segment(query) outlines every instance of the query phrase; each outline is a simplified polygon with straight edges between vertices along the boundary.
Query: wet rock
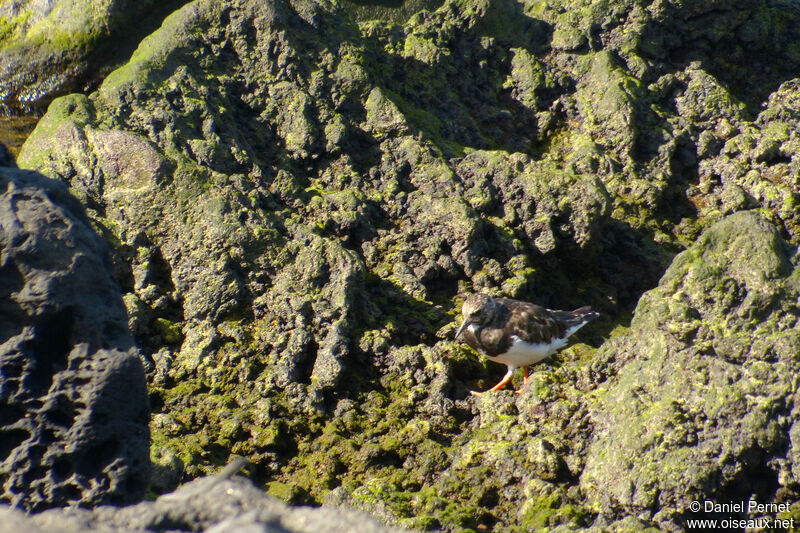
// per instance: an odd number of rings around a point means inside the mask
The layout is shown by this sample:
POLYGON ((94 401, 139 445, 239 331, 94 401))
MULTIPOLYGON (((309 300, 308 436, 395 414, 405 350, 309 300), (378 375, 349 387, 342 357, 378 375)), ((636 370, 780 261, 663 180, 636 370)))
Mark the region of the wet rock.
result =
POLYGON ((793 461, 796 455, 791 438, 796 409, 793 376, 798 372, 796 355, 800 349, 797 300, 800 295, 800 271, 796 249, 782 240, 776 228, 752 210, 733 214, 709 228, 692 247, 677 256, 656 289, 644 295, 635 312, 630 334, 606 343, 598 353, 598 359, 611 359, 622 365, 617 374, 599 390, 604 400, 591 409, 595 427, 580 485, 608 516, 619 517, 628 514, 652 519, 668 529, 680 529, 692 500, 736 501, 738 497, 771 501, 779 488, 795 484, 793 461))
POLYGON ((149 473, 149 407, 142 367, 127 326, 127 319, 117 285, 111 276, 107 247, 91 228, 82 208, 62 184, 28 171, 0 169, 0 341, 0 394, 3 406, 0 427, 0 480, 3 500, 28 510, 70 504, 90 505, 105 502, 123 503, 143 496, 149 473))
POLYGON ((97 77, 108 72, 110 66, 125 60, 141 37, 155 28, 164 16, 184 2, 177 0, 160 5, 154 2, 130 2, 119 0, 101 5, 85 0, 65 4, 54 0, 38 1, 23 0, 0 7, 3 26, 0 32, 0 110, 7 112, 27 112, 43 109, 54 96, 96 85, 97 77))

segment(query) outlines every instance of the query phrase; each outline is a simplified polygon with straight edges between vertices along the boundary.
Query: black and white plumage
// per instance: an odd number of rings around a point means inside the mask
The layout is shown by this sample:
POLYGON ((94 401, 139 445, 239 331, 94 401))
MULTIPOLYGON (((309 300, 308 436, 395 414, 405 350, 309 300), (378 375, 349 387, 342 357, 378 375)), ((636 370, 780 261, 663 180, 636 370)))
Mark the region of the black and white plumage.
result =
POLYGON ((507 384, 511 379, 514 369, 524 368, 524 379, 527 384, 527 366, 538 362, 555 353, 566 345, 568 338, 583 326, 600 316, 589 307, 582 307, 573 311, 562 311, 547 309, 531 303, 505 298, 493 298, 483 294, 473 294, 466 299, 462 307, 463 321, 455 336, 489 359, 507 366, 509 370, 501 381, 489 390, 494 392, 507 384))

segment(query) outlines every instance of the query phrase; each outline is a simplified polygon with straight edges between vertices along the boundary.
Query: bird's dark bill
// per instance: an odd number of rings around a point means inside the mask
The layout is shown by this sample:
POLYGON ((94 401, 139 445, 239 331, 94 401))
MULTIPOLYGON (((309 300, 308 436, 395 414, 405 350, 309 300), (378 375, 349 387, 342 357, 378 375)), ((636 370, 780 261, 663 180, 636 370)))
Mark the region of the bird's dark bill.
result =
POLYGON ((457 331, 453 339, 457 339, 463 331, 469 324, 469 321, 465 319, 457 331))

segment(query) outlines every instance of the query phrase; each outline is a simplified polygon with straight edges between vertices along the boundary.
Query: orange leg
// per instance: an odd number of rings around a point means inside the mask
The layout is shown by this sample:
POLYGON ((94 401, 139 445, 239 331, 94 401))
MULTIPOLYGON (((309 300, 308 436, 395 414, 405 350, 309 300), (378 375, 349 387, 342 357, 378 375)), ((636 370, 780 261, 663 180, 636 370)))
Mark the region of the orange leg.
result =
MULTIPOLYGON (((527 384, 528 378, 528 369, 526 365, 525 367, 523 367, 524 376, 523 387, 527 384)), ((522 386, 520 389, 515 391, 516 394, 520 394, 522 391, 522 386)))
MULTIPOLYGON (((512 377, 513 371, 517 368, 513 367, 508 367, 508 371, 502 380, 492 388, 484 392, 492 392, 496 391, 500 389, 507 384, 508 384, 512 377)), ((471 395, 479 396, 483 394, 483 393, 475 391, 470 391, 471 395)))

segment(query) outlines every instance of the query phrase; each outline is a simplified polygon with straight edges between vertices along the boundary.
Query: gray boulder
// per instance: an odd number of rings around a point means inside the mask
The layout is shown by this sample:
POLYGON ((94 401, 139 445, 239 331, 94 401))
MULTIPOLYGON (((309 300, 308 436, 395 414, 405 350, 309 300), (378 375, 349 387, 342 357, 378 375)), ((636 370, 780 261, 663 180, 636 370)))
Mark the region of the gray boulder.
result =
POLYGON ((1 168, 0 179, 0 499, 29 510, 59 505, 125 501, 143 496, 149 474, 149 410, 143 370, 127 326, 126 312, 116 284, 111 275, 107 248, 91 228, 80 204, 70 195, 64 185, 32 172, 1 168))
POLYGON ((244 533, 330 533, 346 531, 358 531, 362 533, 385 533, 402 530, 383 527, 364 513, 348 509, 290 507, 268 496, 245 478, 231 476, 242 464, 234 462, 217 475, 195 480, 172 493, 164 495, 155 500, 123 508, 102 505, 92 510, 80 509, 55 509, 28 516, 10 507, 0 505, 0 523, 10 525, 20 531, 60 533, 122 531, 205 531, 209 533, 235 532, 244 533))

